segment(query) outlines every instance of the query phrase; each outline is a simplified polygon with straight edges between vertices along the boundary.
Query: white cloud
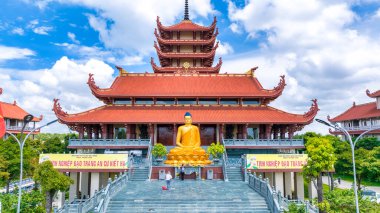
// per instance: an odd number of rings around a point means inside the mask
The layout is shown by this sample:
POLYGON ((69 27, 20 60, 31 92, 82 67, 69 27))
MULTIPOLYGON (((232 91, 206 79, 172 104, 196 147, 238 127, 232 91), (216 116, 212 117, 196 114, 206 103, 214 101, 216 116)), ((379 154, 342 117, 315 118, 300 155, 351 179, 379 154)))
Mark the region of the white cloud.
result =
POLYGON ((26 58, 26 57, 35 55, 35 52, 31 50, 26 48, 22 48, 12 47, 0 45, 0 62, 3 62, 7 60, 20 59, 26 58))
MULTIPOLYGON (((40 124, 48 122, 56 118, 52 110, 54 98, 59 98, 63 109, 71 113, 81 112, 85 110, 93 108, 103 104, 92 95, 87 83, 88 73, 93 73, 97 84, 101 87, 109 87, 114 79, 113 74, 114 70, 110 66, 99 60, 91 59, 85 62, 78 62, 71 60, 66 57, 61 57, 50 69, 34 70, 13 70, 0 68, 0 81, 3 82, 1 86, 4 90, 1 101, 12 102, 16 100, 19 106, 36 116, 43 114, 45 119, 40 124)), ((67 127, 59 124, 55 124, 47 128, 44 131, 62 132, 67 131, 67 127)))
POLYGON ((44 35, 48 35, 48 32, 54 29, 52 28, 54 27, 44 26, 39 26, 41 27, 37 27, 33 29, 33 32, 37 34, 44 35))
POLYGON ((283 0, 279 1, 267 0, 254 1, 250 0, 243 8, 239 8, 229 0, 229 17, 232 22, 242 27, 250 39, 263 32, 267 35, 267 40, 262 42, 260 50, 225 60, 222 70, 229 69, 233 71, 238 70, 244 71, 249 68, 257 65, 261 68, 257 71, 257 75, 265 87, 270 88, 276 85, 280 74, 286 74, 287 86, 282 96, 272 104, 278 107, 293 112, 301 113, 307 110, 312 98, 318 98, 321 110, 318 116, 325 119, 327 115, 336 116, 351 106, 353 100, 359 103, 374 101, 365 96, 365 92, 367 88, 374 90, 379 89, 380 73, 380 62, 377 58, 380 54, 380 42, 377 37, 358 30, 352 26, 360 26, 365 20, 359 19, 357 15, 352 11, 349 3, 341 1, 321 1, 283 0))
POLYGON ((74 33, 68 32, 68 34, 67 34, 70 40, 75 43, 77 44, 81 43, 76 39, 76 35, 74 33))
MULTIPOLYGON (((84 6, 98 11, 97 15, 87 14, 90 26, 95 30, 99 32, 100 39, 107 48, 118 48, 122 49, 131 55, 133 54, 142 55, 148 55, 154 52, 153 44, 154 38, 153 31, 156 26, 156 17, 160 15, 161 21, 165 24, 173 24, 178 18, 182 20, 184 11, 184 1, 172 0, 163 0, 159 1, 155 0, 133 1, 110 1, 88 0, 66 0, 68 1, 56 0, 63 4, 71 4, 84 6), (167 8, 170 4, 170 9, 167 8)), ((190 18, 195 20, 198 17, 206 17, 217 12, 213 8, 210 0, 193 0, 189 2, 190 6, 190 18)), ((34 1, 40 4, 41 1, 34 1)))
POLYGON ((17 34, 22 36, 23 34, 24 36, 24 30, 22 28, 16 27, 18 28, 14 28, 11 32, 13 34, 17 34))
POLYGON ((236 23, 232 23, 229 27, 230 28, 232 32, 239 34, 243 33, 242 32, 242 30, 240 26, 236 23))
POLYGON ((220 42, 219 40, 219 45, 216 51, 216 54, 220 56, 230 54, 234 52, 233 48, 229 43, 225 42, 220 42))

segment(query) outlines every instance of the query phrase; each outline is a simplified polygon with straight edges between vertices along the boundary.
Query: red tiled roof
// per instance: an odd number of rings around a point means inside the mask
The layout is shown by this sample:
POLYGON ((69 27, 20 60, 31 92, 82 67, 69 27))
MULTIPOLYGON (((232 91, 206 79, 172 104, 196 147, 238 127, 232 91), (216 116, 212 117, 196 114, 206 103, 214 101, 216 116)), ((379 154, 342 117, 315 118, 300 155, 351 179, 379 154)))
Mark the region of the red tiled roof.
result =
MULTIPOLYGON (((15 103, 11 104, 10 103, 0 102, 0 104, 3 114, 4 118, 15 119, 19 120, 23 120, 24 117, 29 114, 30 113, 28 113, 16 104, 15 103)), ((40 118, 34 117, 32 121, 38 122, 41 121, 42 117, 42 115, 40 118)))
POLYGON ((336 118, 329 119, 329 121, 334 122, 348 121, 349 120, 360 119, 376 117, 380 117, 380 111, 377 107, 375 102, 371 102, 369 103, 358 105, 354 105, 343 113, 335 117, 336 118))
MULTIPOLYGON (((346 130, 350 133, 349 134, 353 135, 351 134, 359 135, 366 131, 367 130, 346 130)), ((329 130, 330 134, 337 135, 344 135, 344 133, 340 131, 334 131, 330 129, 329 130)), ((373 130, 375 131, 371 131, 367 134, 380 134, 380 130, 373 130)))
POLYGON ((61 122, 66 124, 75 123, 92 123, 96 124, 103 123, 182 123, 185 112, 189 111, 192 115, 194 123, 253 123, 262 124, 266 123, 285 124, 306 124, 311 123, 318 110, 318 107, 312 107, 309 112, 302 115, 292 114, 266 106, 252 106, 248 107, 236 106, 178 106, 138 106, 116 105, 106 105, 82 113, 74 114, 68 114, 63 112, 57 100, 55 100, 54 111, 61 122))
POLYGON ((371 97, 372 98, 380 97, 380 90, 376 91, 372 93, 370 93, 370 92, 367 88, 366 92, 367 96, 371 97))
POLYGON ((160 21, 158 16, 157 18, 157 25, 159 29, 159 30, 172 31, 207 31, 214 30, 214 29, 216 25, 216 18, 214 18, 214 20, 212 24, 208 27, 203 26, 196 24, 189 20, 184 20, 177 24, 170 26, 163 26, 160 21))
POLYGON ((278 97, 282 92, 285 86, 284 76, 281 76, 280 84, 270 91, 263 88, 256 78, 248 74, 191 74, 187 75, 175 74, 160 74, 154 73, 138 74, 128 73, 124 75, 117 77, 109 89, 101 89, 97 87, 91 73, 89 77, 88 83, 94 95, 100 99, 107 99, 111 97, 191 97, 246 97, 269 98, 273 99, 278 97))

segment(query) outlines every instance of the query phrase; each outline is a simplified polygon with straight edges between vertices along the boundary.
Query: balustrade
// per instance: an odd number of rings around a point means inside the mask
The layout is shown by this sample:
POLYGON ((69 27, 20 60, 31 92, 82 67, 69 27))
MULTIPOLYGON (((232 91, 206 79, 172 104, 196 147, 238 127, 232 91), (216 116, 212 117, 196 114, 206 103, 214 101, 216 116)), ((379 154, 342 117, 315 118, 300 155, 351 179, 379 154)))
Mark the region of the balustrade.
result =
POLYGON ((109 147, 119 147, 138 146, 144 146, 149 147, 150 141, 150 139, 70 139, 69 142, 69 146, 82 147, 100 146, 109 147))
POLYGON ((302 139, 224 139, 224 145, 227 146, 270 146, 289 147, 295 147, 304 146, 304 140, 302 139))

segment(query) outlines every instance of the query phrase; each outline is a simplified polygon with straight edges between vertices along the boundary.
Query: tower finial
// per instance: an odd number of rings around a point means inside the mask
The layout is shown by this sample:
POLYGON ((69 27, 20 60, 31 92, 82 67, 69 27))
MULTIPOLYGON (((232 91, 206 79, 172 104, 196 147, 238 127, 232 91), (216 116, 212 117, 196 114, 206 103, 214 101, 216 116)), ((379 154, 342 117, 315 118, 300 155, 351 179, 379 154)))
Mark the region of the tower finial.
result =
POLYGON ((190 20, 189 17, 189 13, 188 0, 185 0, 185 7, 184 20, 190 20))

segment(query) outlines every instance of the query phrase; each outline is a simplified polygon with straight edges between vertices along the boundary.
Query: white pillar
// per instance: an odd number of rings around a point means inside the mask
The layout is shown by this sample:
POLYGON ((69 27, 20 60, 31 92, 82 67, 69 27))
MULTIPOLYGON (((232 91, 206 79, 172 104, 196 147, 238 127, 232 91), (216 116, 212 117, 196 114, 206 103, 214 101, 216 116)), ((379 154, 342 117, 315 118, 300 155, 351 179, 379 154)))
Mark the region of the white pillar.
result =
POLYGON ((84 196, 88 197, 88 190, 89 192, 88 188, 89 182, 88 184, 89 178, 89 173, 87 172, 81 172, 80 175, 80 188, 82 199, 84 196))
POLYGON ((296 172, 298 173, 294 173, 295 181, 296 179, 295 187, 295 191, 297 199, 302 200, 304 200, 304 181, 303 176, 301 172, 296 172))
POLYGON ((272 172, 266 172, 265 175, 265 177, 269 179, 269 183, 271 187, 274 186, 274 173, 272 172))
POLYGON ((283 176, 283 172, 276 172, 274 173, 275 179, 274 177, 275 181, 275 185, 276 191, 281 191, 281 195, 284 196, 284 189, 283 176))
POLYGON ((74 199, 75 198, 76 198, 78 188, 78 184, 77 180, 78 172, 70 172, 70 177, 74 182, 74 183, 70 185, 69 194, 69 202, 71 203, 74 199))
POLYGON ((310 181, 308 185, 308 187, 309 199, 313 199, 317 197, 318 196, 316 187, 314 185, 312 181, 310 181))
POLYGON ((99 191, 99 187, 100 181, 99 173, 97 172, 93 173, 91 173, 91 182, 90 193, 90 197, 93 197, 95 193, 95 191, 99 191))
POLYGON ((292 195, 292 191, 291 189, 292 185, 292 181, 293 182, 291 178, 291 172, 284 172, 285 183, 284 190, 284 194, 286 198, 290 197, 291 199, 292 195))
POLYGON ((56 204, 57 202, 57 207, 58 209, 62 208, 65 202, 65 192, 58 191, 57 196, 57 200, 56 204))

